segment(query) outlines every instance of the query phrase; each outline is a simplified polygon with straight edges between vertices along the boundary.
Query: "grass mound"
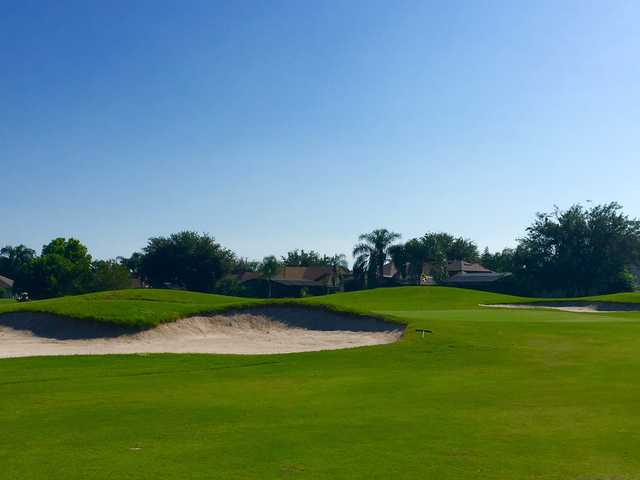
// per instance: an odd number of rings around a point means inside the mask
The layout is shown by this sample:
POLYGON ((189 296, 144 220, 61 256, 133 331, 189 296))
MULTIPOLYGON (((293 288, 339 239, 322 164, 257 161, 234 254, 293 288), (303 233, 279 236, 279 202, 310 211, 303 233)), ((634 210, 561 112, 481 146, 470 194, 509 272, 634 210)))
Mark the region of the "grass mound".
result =
POLYGON ((0 314, 20 311, 51 314, 81 319, 88 319, 118 324, 133 327, 152 327, 165 322, 200 313, 222 311, 229 308, 245 305, 253 305, 261 301, 243 298, 184 291, 147 289, 131 289, 66 297, 22 303, 0 304, 0 314))

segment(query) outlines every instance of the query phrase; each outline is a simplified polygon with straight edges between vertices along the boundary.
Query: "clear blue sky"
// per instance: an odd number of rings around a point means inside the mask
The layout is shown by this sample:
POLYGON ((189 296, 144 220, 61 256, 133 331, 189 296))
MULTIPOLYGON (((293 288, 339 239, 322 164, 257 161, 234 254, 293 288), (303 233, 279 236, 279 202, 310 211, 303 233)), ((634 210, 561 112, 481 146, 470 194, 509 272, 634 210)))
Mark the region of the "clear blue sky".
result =
POLYGON ((469 237, 493 250, 514 244, 536 212, 586 201, 620 201, 629 215, 640 217, 640 3, 631 1, 434 2, 346 1, 202 1, 0 1, 0 171, 2 191, 0 245, 24 243, 37 249, 56 235, 80 238, 97 258, 126 255, 144 246, 148 237, 187 229, 208 232, 240 255, 255 258, 296 248, 349 253, 358 234, 382 226, 402 233, 405 239, 431 231, 445 231, 469 237))

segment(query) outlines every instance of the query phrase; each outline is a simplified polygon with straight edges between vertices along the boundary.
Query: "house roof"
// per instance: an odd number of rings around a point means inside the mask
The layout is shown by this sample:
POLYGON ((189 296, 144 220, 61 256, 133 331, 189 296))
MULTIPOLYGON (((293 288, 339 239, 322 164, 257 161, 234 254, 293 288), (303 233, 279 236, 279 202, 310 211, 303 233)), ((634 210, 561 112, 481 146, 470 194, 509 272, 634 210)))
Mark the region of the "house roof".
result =
POLYGON ((271 280, 276 283, 287 286, 305 286, 309 287, 318 286, 322 287, 326 285, 322 282, 310 280, 298 279, 291 279, 293 280, 274 278, 271 280))
POLYGON ((6 289, 8 288, 12 288, 14 284, 13 280, 7 277, 0 275, 0 288, 6 289))
POLYGON ((459 272, 482 273, 493 273, 492 271, 486 268, 480 264, 473 262, 473 263, 460 260, 448 261, 447 271, 452 272, 459 272))
POLYGON ((491 283, 502 279, 507 277, 511 275, 510 273, 497 273, 493 272, 489 273, 476 273, 470 274, 462 272, 445 279, 443 283, 456 284, 483 283, 491 283))
MULTIPOLYGON (((320 280, 331 278, 333 274, 333 268, 328 266, 293 267, 287 266, 281 269, 272 279, 272 281, 290 285, 305 285, 312 286, 315 284, 320 285, 324 285, 320 280)), ((238 278, 239 282, 243 283, 247 281, 261 278, 261 274, 257 272, 242 272, 238 278)))
POLYGON ((332 267, 324 266, 294 267, 285 266, 281 270, 277 276, 283 279, 294 280, 309 280, 316 281, 324 277, 333 275, 333 271, 332 267))
MULTIPOLYGON (((453 275, 457 273, 462 272, 477 274, 482 273, 494 273, 478 263, 467 262, 462 260, 447 261, 447 270, 449 274, 453 275)), ((398 271, 393 262, 389 262, 383 266, 383 272, 385 277, 392 277, 398 273, 398 271)), ((425 262, 423 266, 423 271, 425 274, 429 274, 431 270, 431 263, 425 262)))

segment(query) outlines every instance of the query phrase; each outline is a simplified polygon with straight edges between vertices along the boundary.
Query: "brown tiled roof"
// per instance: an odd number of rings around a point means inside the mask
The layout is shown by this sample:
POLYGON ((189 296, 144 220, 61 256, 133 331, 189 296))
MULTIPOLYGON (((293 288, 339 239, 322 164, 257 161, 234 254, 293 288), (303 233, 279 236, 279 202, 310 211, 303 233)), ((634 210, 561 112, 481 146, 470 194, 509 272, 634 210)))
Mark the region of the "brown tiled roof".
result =
POLYGON ((1 275, 0 276, 0 288, 6 289, 11 288, 13 287, 14 283, 14 281, 8 278, 1 275))
POLYGON ((492 273, 492 271, 484 267, 478 263, 472 263, 461 260, 448 261, 447 271, 451 272, 455 272, 488 273, 492 273))
POLYGON ((282 279, 293 280, 307 280, 316 281, 324 277, 333 275, 332 267, 324 266, 311 266, 309 267, 283 267, 277 276, 282 279))
MULTIPOLYGON (((318 282, 327 278, 331 278, 333 274, 333 268, 328 266, 293 267, 287 266, 281 269, 272 279, 274 281, 285 281, 290 282, 294 281, 311 282, 318 282)), ((259 272, 242 272, 238 278, 240 283, 259 278, 262 278, 259 272)))
MULTIPOLYGON (((493 272, 478 263, 467 262, 462 260, 447 261, 447 270, 449 274, 453 275, 460 272, 471 273, 475 274, 484 273, 488 274, 493 272)), ((384 276, 390 277, 395 276, 398 272, 395 266, 392 262, 390 262, 384 265, 384 276)), ((428 275, 431 271, 431 263, 425 262, 423 266, 423 273, 428 275)))

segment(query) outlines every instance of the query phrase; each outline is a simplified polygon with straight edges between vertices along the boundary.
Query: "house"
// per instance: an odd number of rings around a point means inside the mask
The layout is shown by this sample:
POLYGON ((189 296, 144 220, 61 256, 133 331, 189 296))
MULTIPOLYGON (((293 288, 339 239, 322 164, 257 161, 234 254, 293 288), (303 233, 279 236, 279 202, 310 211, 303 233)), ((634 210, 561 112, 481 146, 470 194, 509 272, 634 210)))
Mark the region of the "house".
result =
MULTIPOLYGON (((342 291, 345 277, 351 274, 343 268, 336 271, 331 266, 312 266, 306 267, 284 266, 271 280, 272 297, 298 297, 305 293, 317 295, 342 291)), ((268 289, 267 280, 257 272, 244 272, 238 275, 238 282, 247 288, 249 293, 256 296, 267 296, 268 289)))
MULTIPOLYGON (((495 273, 478 263, 461 260, 447 261, 447 274, 449 278, 460 274, 484 274, 495 273)), ((401 280, 400 272, 392 262, 388 262, 383 269, 384 277, 390 279, 401 280)), ((426 284, 433 283, 433 280, 431 276, 432 266, 431 262, 425 262, 423 265, 423 278, 421 283, 426 284)))
MULTIPOLYGON (((481 288, 489 284, 502 280, 511 275, 510 273, 498 273, 488 269, 480 264, 475 262, 469 262, 462 260, 447 261, 447 278, 440 283, 450 286, 459 286, 467 288, 481 288)), ((403 280, 399 272, 393 263, 389 262, 384 267, 384 276, 389 279, 402 283, 410 283, 410 280, 403 280)), ((432 285, 437 283, 431 274, 432 268, 432 264, 426 261, 423 265, 423 272, 420 285, 432 285)))
POLYGON ((0 275, 0 298, 3 297, 4 292, 8 292, 6 296, 10 295, 14 285, 14 281, 11 279, 0 275))
POLYGON ((449 286, 478 289, 492 289, 496 286, 496 282, 499 282, 511 276, 511 273, 500 273, 491 271, 487 273, 473 273, 461 272, 446 279, 442 283, 449 286))

